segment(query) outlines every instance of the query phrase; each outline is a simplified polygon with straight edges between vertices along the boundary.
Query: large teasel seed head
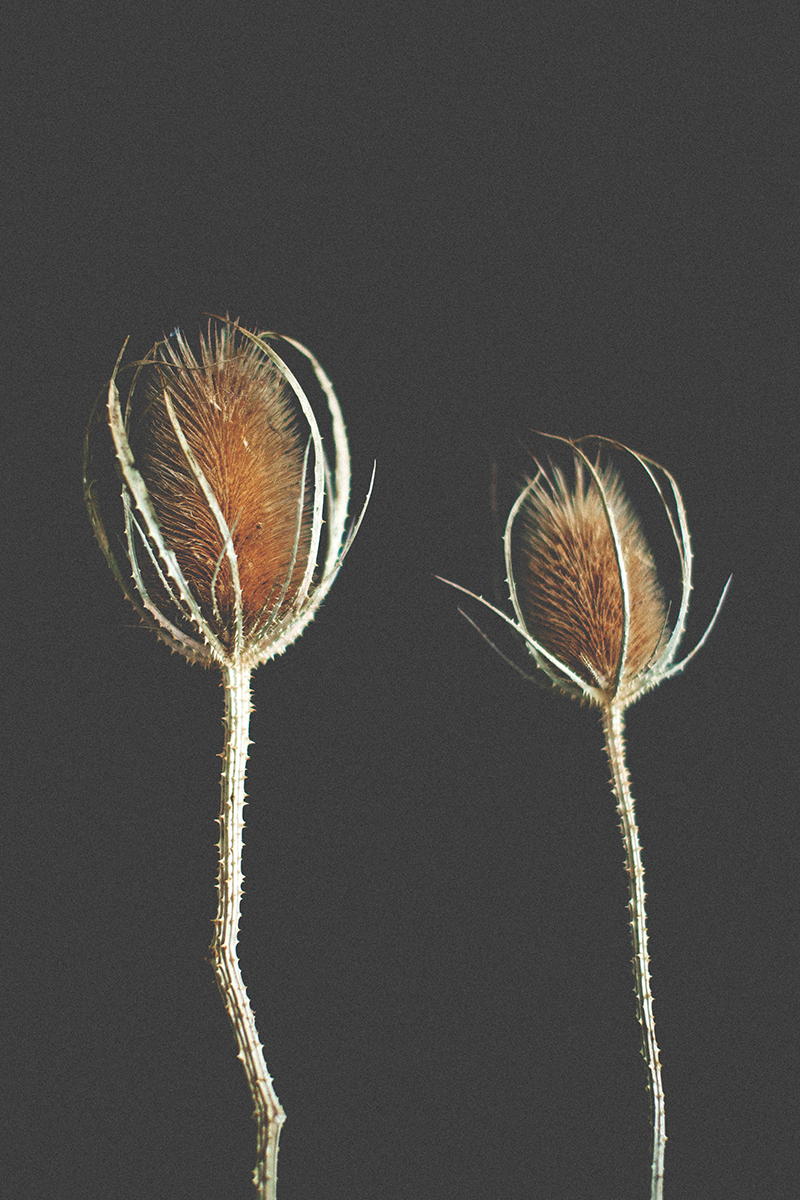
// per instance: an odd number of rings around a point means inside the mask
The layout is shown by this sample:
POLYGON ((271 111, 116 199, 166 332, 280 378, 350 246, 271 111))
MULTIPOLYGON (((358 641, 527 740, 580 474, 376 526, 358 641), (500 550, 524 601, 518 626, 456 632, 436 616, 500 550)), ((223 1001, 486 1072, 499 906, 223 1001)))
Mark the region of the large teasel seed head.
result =
POLYGON ((729 579, 710 623, 695 649, 680 662, 674 662, 684 633, 692 584, 692 550, 684 503, 673 476, 656 462, 609 439, 597 437, 574 440, 552 437, 572 454, 570 468, 537 465, 537 472, 524 486, 508 517, 504 538, 507 577, 515 620, 460 585, 454 585, 488 607, 521 634, 538 670, 536 676, 565 694, 607 708, 623 710, 645 692, 682 670, 705 642, 715 622, 728 589, 729 579), (664 511, 676 547, 681 575, 681 598, 672 615, 659 582, 656 565, 639 520, 626 495, 615 463, 601 459, 610 454, 629 456, 642 469, 664 511))
POLYGON ((105 414, 120 479, 125 552, 130 568, 129 580, 107 529, 94 473, 94 433, 103 416, 97 408, 87 434, 84 473, 85 495, 98 540, 125 594, 162 639, 191 660, 205 663, 254 665, 282 652, 310 621, 333 580, 356 531, 345 533, 350 478, 348 446, 341 413, 332 385, 313 355, 293 339, 282 338, 309 360, 326 397, 331 419, 334 463, 328 463, 315 413, 294 373, 272 345, 278 335, 251 332, 230 319, 211 318, 195 352, 178 329, 140 361, 129 365, 130 380, 124 405, 117 386, 122 354, 112 377, 105 414), (326 528, 325 553, 321 554, 323 524, 326 528))
POLYGON ((232 567, 234 559, 240 584, 244 643, 258 636, 266 607, 274 602, 277 618, 291 610, 303 581, 310 548, 310 513, 307 493, 299 504, 305 477, 304 446, 300 439, 291 394, 277 367, 253 343, 237 341, 229 326, 221 326, 200 340, 199 363, 180 334, 164 343, 167 361, 155 361, 147 373, 142 420, 131 443, 162 530, 206 621, 226 648, 232 648, 235 627, 236 598, 232 567), (224 531, 198 481, 194 464, 183 453, 167 407, 169 401, 197 466, 204 475, 230 533, 233 555, 226 554, 224 531))

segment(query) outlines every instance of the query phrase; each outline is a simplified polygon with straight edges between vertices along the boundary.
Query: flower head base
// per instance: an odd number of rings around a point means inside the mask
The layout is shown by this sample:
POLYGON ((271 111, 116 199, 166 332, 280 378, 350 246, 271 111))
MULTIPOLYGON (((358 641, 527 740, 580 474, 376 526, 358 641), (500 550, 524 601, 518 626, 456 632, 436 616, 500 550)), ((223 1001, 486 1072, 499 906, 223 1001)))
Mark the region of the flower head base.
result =
POLYGON ((179 331, 157 345, 141 362, 135 363, 124 410, 116 383, 122 354, 110 382, 106 415, 121 480, 126 549, 134 587, 124 578, 107 535, 94 480, 90 479, 96 410, 87 433, 84 468, 85 495, 98 541, 120 585, 141 615, 172 648, 194 662, 253 666, 281 653, 306 628, 332 583, 358 527, 345 534, 350 482, 349 452, 341 411, 329 380, 313 355, 297 341, 283 338, 310 361, 329 405, 335 464, 328 466, 317 419, 300 383, 270 343, 279 335, 252 333, 233 321, 212 319, 196 356, 179 331), (323 522, 328 521, 324 561, 320 560, 323 522))
POLYGON ((520 632, 542 676, 563 693, 602 706, 623 710, 641 695, 683 669, 708 638, 728 590, 729 579, 710 623, 695 649, 680 662, 674 662, 685 628, 691 590, 692 550, 683 499, 672 475, 652 460, 609 439, 594 437, 576 441, 554 438, 570 448, 573 458, 572 480, 558 467, 549 474, 542 466, 522 491, 508 517, 504 539, 507 575, 516 621, 471 593, 520 632), (681 599, 673 630, 668 628, 668 612, 654 562, 639 521, 626 496, 615 467, 601 464, 599 452, 593 463, 582 447, 588 441, 629 454, 644 469, 664 508, 677 549, 681 574, 681 599))

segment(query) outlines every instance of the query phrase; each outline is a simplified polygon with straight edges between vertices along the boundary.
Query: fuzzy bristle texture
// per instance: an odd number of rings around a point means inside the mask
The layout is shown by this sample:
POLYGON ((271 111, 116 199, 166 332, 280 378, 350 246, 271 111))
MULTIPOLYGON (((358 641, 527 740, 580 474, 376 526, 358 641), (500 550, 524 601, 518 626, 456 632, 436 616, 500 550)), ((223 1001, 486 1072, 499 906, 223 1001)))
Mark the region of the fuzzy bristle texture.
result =
POLYGON ((217 520, 175 433, 165 402, 168 395, 181 430, 230 530, 241 590, 242 628, 245 643, 257 639, 267 621, 275 621, 292 609, 309 560, 310 510, 307 494, 303 502, 304 450, 296 429, 294 409, 278 369, 256 344, 243 338, 233 323, 209 326, 208 337, 201 336, 199 358, 179 333, 161 344, 160 355, 147 366, 145 414, 136 432, 136 456, 166 541, 171 548, 208 624, 224 646, 231 647, 236 623, 234 582, 224 539, 217 520))
POLYGON ((585 470, 583 461, 575 457, 573 485, 559 468, 553 468, 551 479, 542 471, 530 487, 522 512, 517 589, 527 628, 533 638, 609 701, 621 693, 648 666, 666 640, 666 606, 655 565, 639 521, 624 492, 618 475, 613 466, 595 467, 608 506, 618 530, 629 597, 628 643, 621 663, 624 614, 622 581, 612 530, 596 479, 585 470))

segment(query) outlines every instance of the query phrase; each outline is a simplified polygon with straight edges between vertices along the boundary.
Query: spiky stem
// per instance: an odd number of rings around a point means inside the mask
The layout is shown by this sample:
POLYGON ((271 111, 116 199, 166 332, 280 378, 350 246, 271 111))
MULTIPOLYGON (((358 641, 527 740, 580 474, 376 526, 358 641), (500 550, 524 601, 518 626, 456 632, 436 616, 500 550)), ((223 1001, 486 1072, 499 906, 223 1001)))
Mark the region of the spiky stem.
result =
POLYGON ((644 875, 635 810, 625 758, 624 711, 612 702, 601 710, 606 750, 612 774, 612 785, 616 798, 626 857, 626 867, 629 876, 631 927, 634 956, 633 962, 636 990, 638 1015, 643 1035, 643 1055, 646 1061, 653 1104, 653 1144, 651 1200, 663 1200, 664 1153, 666 1140, 664 1095, 658 1046, 656 1042, 652 992, 650 978, 645 903, 644 875))
POLYGON ((237 665, 223 667, 226 708, 225 716, 226 740, 221 786, 221 795, 218 887, 218 911, 210 951, 217 982, 228 1013, 252 1097, 257 1128, 257 1164, 252 1176, 259 1200, 276 1200, 278 1141, 285 1114, 274 1091, 256 1028, 254 1016, 239 967, 237 949, 242 883, 243 815, 251 706, 250 684, 251 668, 237 665))

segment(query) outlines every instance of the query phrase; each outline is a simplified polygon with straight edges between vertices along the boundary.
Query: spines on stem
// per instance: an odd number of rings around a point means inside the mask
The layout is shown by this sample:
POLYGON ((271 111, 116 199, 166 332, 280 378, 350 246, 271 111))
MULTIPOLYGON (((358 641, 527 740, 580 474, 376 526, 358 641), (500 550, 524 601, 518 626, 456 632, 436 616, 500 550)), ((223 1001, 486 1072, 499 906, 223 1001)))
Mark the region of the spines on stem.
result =
POLYGON ((630 891, 630 924, 634 954, 633 965, 638 1017, 642 1032, 643 1044, 642 1052, 646 1064, 653 1107, 653 1144, 651 1182, 651 1200, 662 1200, 666 1137, 664 1096, 659 1049, 656 1037, 653 996, 650 977, 644 872, 635 808, 626 761, 624 734, 624 715, 621 706, 611 704, 604 707, 602 714, 606 751, 611 771, 611 781, 616 800, 625 852, 630 891))
POLYGON ((237 1042, 238 1056, 243 1064, 251 1094, 257 1128, 257 1159, 253 1178, 259 1200, 275 1200, 279 1136, 285 1117, 268 1072, 251 1005, 241 973, 237 952, 243 874, 242 865, 246 767, 249 744, 249 721, 252 710, 250 686, 252 667, 229 664, 223 671, 226 700, 226 743, 224 752, 221 794, 218 888, 218 911, 210 950, 216 978, 237 1042))

